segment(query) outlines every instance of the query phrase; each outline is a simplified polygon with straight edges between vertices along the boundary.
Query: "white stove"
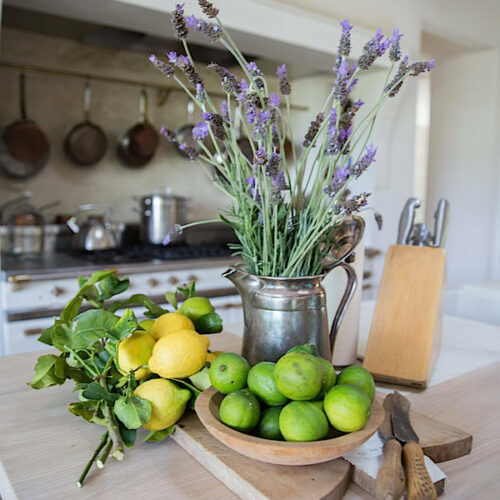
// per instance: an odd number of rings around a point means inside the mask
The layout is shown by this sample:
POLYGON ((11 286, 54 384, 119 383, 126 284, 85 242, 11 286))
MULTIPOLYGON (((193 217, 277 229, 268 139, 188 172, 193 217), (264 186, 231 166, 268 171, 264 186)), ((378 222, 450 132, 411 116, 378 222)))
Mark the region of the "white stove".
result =
MULTIPOLYGON (((220 275, 235 261, 230 257, 192 258, 164 261, 155 259, 149 262, 105 264, 71 259, 65 254, 54 254, 51 258, 42 262, 26 262, 10 266, 4 265, 0 282, 0 354, 5 355, 37 350, 44 348, 44 344, 37 342, 38 335, 53 323, 53 319, 78 290, 77 279, 80 275, 88 276, 98 269, 117 269, 119 277, 130 277, 130 288, 116 299, 122 300, 133 294, 140 293, 146 294, 159 304, 171 309, 165 302, 164 295, 166 291, 174 291, 176 287, 195 280, 197 293, 208 297, 226 324, 242 321, 242 307, 241 300, 232 284, 220 275)), ((143 308, 135 308, 136 317, 142 318, 143 308)))

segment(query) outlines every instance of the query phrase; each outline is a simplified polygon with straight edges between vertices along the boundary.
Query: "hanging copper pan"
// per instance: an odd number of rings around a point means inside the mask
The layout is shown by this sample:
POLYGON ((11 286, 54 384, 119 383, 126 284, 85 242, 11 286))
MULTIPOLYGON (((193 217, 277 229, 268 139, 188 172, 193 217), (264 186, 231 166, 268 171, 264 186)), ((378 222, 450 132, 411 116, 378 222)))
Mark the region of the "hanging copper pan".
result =
POLYGON ((20 108, 21 118, 0 130, 0 167, 2 171, 6 176, 19 179, 25 179, 34 175, 40 171, 48 161, 50 154, 50 146, 46 134, 38 126, 35 122, 27 118, 25 102, 25 76, 22 72, 19 77, 19 88, 20 108))
POLYGON ((91 98, 91 90, 88 81, 85 85, 83 97, 84 121, 74 125, 64 139, 64 150, 68 158, 74 163, 79 166, 92 166, 99 162, 103 157, 106 151, 107 143, 106 135, 101 127, 91 122, 89 118, 91 98))

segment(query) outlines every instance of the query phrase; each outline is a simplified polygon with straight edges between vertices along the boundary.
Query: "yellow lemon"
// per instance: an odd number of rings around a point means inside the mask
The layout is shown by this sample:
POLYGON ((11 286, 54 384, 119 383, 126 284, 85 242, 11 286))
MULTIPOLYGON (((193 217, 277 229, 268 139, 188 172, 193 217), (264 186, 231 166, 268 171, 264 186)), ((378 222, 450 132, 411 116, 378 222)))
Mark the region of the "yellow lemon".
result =
POLYGON ((180 330, 187 331, 188 331, 192 334, 198 338, 200 338, 206 344, 207 350, 210 346, 210 341, 208 337, 209 336, 198 334, 195 330, 187 329, 181 329, 177 330, 174 330, 162 336, 166 336, 171 334, 180 330))
POLYGON ((149 430, 154 431, 162 430, 176 423, 182 416, 185 410, 187 403, 191 397, 191 393, 188 389, 184 389, 167 380, 161 379, 154 379, 144 382, 135 389, 134 394, 149 401, 151 405, 151 416, 149 421, 143 427, 149 430))
POLYGON ((184 329, 195 330, 193 322, 185 315, 179 312, 170 312, 164 314, 157 318, 151 328, 150 333, 156 340, 173 331, 184 329))
POLYGON ((151 371, 165 378, 183 378, 191 376, 200 370, 205 364, 207 352, 207 346, 205 341, 202 336, 191 330, 177 330, 162 337, 157 341, 153 349, 153 352, 148 364, 151 371))
POLYGON ((212 362, 221 354, 223 354, 224 351, 215 351, 211 352, 208 352, 206 361, 211 363, 212 362))
MULTIPOLYGON (((147 364, 152 354, 153 348, 156 342, 149 334, 136 332, 130 336, 120 341, 118 345, 117 352, 119 371, 124 375, 128 374, 130 370, 134 370, 140 366, 147 364)), ((141 368, 135 372, 135 376, 136 380, 143 380, 147 378, 151 375, 151 371, 146 368, 141 368)))

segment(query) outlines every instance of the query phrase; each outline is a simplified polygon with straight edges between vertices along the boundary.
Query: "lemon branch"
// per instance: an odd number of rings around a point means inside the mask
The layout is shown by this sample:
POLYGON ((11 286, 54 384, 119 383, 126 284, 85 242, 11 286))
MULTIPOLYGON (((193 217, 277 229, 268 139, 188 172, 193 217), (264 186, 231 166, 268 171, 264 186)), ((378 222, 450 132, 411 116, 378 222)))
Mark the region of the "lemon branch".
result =
POLYGON ((84 469, 77 482, 77 487, 82 487, 84 481, 93 463, 100 452, 105 445, 109 434, 107 430, 102 436, 98 446, 94 452, 91 458, 84 469))

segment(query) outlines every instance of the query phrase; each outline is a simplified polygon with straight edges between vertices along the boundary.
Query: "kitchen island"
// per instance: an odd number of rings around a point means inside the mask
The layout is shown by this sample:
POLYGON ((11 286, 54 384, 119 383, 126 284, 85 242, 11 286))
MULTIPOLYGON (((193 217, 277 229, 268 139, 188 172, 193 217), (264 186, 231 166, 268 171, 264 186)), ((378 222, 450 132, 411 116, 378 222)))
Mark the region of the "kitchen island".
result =
MULTIPOLYGON (((0 494, 3 500, 20 499, 70 498, 177 499, 232 499, 236 496, 171 439, 158 443, 139 443, 142 433, 138 437, 138 444, 126 452, 125 460, 120 463, 110 459, 103 470, 93 467, 82 489, 76 488, 76 481, 97 443, 102 430, 69 414, 65 408, 76 397, 70 384, 36 391, 25 385, 32 375, 37 353, 0 357, 0 418, 1 426, 0 455, 0 494)), ((498 415, 500 411, 500 327, 445 316, 443 346, 430 387, 420 392, 412 390, 408 396, 415 410, 471 433, 474 440, 471 454, 439 465, 448 477, 444 497, 456 499, 495 499, 500 491, 500 440, 498 436, 498 415)), ((241 341, 239 337, 224 333, 213 337, 212 349, 237 350, 241 341)), ((372 497, 351 483, 344 499, 367 499, 372 497)), ((362 338, 366 333, 370 304, 362 313, 362 338)), ((280 483, 280 477, 269 479, 280 483)), ((288 498, 296 498, 291 490, 288 498)))

